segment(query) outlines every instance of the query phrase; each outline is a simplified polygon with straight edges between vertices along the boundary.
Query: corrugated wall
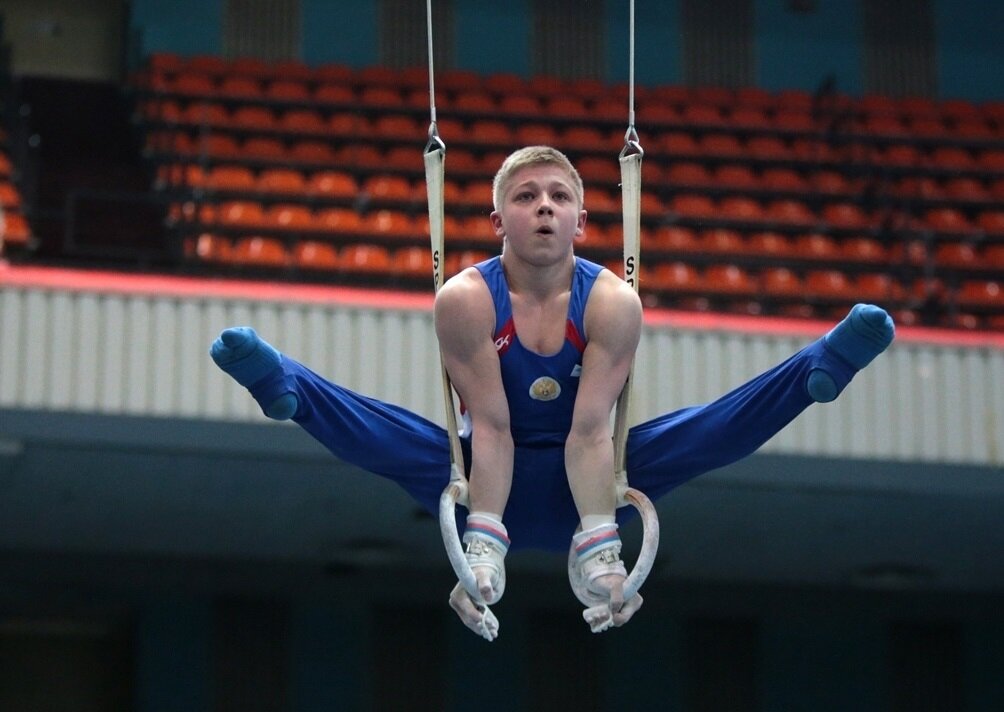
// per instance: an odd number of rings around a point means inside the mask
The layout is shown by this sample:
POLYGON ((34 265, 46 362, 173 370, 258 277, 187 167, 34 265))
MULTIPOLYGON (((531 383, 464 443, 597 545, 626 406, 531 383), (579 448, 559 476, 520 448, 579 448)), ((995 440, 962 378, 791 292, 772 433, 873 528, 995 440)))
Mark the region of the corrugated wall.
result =
MULTIPOLYGON (((429 312, 224 299, 76 292, 9 286, 0 291, 0 407, 228 420, 259 420, 263 418, 250 398, 212 364, 207 349, 220 330, 231 325, 252 325, 267 339, 322 374, 355 390, 400 404, 443 423, 436 342, 429 312)), ((812 408, 764 448, 771 452, 868 457, 886 459, 1001 464, 1004 429, 1004 351, 989 347, 968 348, 900 341, 856 378, 848 392, 834 403, 812 408)), ((644 333, 636 364, 635 421, 713 398, 789 356, 812 338, 677 328, 648 327, 644 333)))

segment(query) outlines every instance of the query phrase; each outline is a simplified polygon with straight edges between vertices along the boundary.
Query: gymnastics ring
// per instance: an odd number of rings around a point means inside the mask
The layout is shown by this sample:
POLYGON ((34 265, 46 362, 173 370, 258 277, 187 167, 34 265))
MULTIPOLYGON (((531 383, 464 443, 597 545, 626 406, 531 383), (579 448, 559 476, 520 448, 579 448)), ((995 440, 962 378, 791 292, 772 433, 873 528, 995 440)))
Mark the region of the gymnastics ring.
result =
POLYGON ((457 528, 456 506, 459 502, 463 507, 468 505, 468 488, 466 480, 462 477, 451 477, 451 481, 444 490, 440 498, 439 511, 439 518, 441 533, 448 558, 460 584, 477 605, 488 607, 481 595, 473 572, 464 552, 457 528))
MULTIPOLYGON (((620 486, 618 490, 618 507, 634 506, 641 516, 643 525, 643 537, 641 550, 634 567, 625 581, 623 591, 624 601, 628 600, 636 595, 647 578, 654 564, 659 543, 659 520, 654 506, 649 498, 639 490, 628 486, 620 486)), ((579 574, 577 565, 574 544, 570 548, 568 559, 568 576, 573 591, 581 603, 589 608, 609 604, 609 599, 593 592, 588 589, 585 582, 579 574)))

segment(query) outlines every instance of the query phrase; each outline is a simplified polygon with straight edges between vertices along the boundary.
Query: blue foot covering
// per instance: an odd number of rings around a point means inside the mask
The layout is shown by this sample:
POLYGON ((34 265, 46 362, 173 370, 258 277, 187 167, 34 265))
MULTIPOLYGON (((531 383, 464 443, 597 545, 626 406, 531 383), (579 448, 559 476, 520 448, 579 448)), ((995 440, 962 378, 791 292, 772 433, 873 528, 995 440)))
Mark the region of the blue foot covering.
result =
MULTIPOLYGON (((858 370, 866 366, 892 342, 895 330, 893 321, 886 311, 877 306, 866 304, 857 304, 851 310, 849 314, 824 337, 826 345, 834 352, 858 370)), ((830 402, 838 396, 839 390, 832 376, 822 369, 815 369, 809 373, 806 386, 810 395, 816 402, 830 402)))
MULTIPOLYGON (((254 329, 247 327, 235 327, 224 330, 211 346, 210 354, 216 364, 245 388, 249 388, 279 367, 282 359, 280 352, 258 336, 254 329)), ((275 420, 286 420, 294 415, 298 406, 298 399, 294 393, 285 393, 263 408, 265 415, 275 420)))

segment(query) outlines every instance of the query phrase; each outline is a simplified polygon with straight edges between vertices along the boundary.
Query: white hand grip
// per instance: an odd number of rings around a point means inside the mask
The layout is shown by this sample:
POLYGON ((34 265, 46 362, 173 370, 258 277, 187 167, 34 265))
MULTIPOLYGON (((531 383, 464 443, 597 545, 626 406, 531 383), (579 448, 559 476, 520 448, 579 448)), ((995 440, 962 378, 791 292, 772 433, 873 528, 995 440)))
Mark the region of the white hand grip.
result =
MULTIPOLYGON (((625 601, 636 595, 647 578, 654 564, 659 544, 659 520, 654 506, 649 498, 642 492, 630 487, 618 487, 618 506, 634 506, 641 516, 643 525, 643 538, 641 550, 634 567, 626 579, 623 590, 623 597, 625 601)), ((608 604, 608 599, 590 591, 579 574, 573 545, 570 549, 568 560, 568 573, 570 584, 576 596, 585 606, 590 607, 608 604)))

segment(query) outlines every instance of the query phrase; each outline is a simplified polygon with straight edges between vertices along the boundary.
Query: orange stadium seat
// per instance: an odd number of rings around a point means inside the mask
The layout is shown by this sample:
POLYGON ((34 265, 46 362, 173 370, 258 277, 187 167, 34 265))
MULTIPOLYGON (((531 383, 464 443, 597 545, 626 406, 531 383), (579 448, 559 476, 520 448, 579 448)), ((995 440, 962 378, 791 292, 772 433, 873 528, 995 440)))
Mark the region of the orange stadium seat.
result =
POLYGON ((702 194, 679 194, 672 197, 668 203, 667 208, 681 216, 691 218, 712 218, 717 217, 719 212, 711 198, 702 194))
POLYGON ((410 277, 421 278, 427 277, 433 273, 433 262, 430 250, 424 247, 412 246, 396 249, 391 258, 391 267, 394 272, 410 277))
POLYGON ((239 239, 234 245, 229 258, 231 262, 273 267, 282 267, 287 265, 289 257, 283 244, 278 239, 255 236, 239 239))
POLYGON ((12 183, 0 180, 0 207, 7 212, 15 211, 19 210, 22 202, 20 193, 12 183))
POLYGON ((314 219, 310 209, 303 205, 291 204, 276 204, 268 207, 265 212, 265 221, 269 228, 276 230, 291 232, 301 232, 313 229, 314 219))
POLYGON ((229 61, 217 55, 203 54, 189 56, 185 64, 185 68, 189 71, 217 75, 221 75, 227 73, 230 69, 230 65, 229 61))
POLYGON ((731 220, 747 222, 761 221, 765 217, 763 208, 757 200, 746 196, 731 195, 720 199, 719 204, 719 212, 721 217, 731 220))
POLYGON ((490 75, 483 80, 483 84, 484 88, 498 95, 517 94, 526 93, 528 90, 526 82, 522 77, 514 73, 506 72, 498 72, 490 75))
POLYGON ((753 189, 758 187, 759 182, 752 169, 748 166, 740 164, 723 164, 714 170, 711 182, 713 185, 725 187, 733 189, 753 189))
POLYGON ((515 116, 540 116, 540 102, 536 97, 529 94, 513 93, 515 94, 504 94, 498 98, 498 110, 504 113, 515 116))
POLYGON ((340 252, 338 259, 340 268, 346 271, 372 275, 389 273, 391 269, 389 251, 385 247, 369 244, 356 244, 344 247, 340 252))
POLYGON ((395 88, 400 86, 399 71, 395 69, 382 65, 370 65, 357 70, 355 74, 355 78, 360 85, 379 87, 388 87, 395 88))
POLYGON ((939 266, 970 269, 979 266, 979 262, 977 250, 972 244, 959 242, 945 242, 937 245, 935 249, 935 261, 939 266))
POLYGON ((746 249, 744 241, 740 233, 736 230, 725 228, 714 228, 703 232, 700 237, 701 248, 708 252, 727 255, 737 255, 743 253, 746 249))
POLYGON ((615 156, 608 158, 596 156, 585 156, 578 161, 578 170, 585 182, 604 183, 610 185, 617 185, 620 181, 620 168, 615 156))
POLYGON ((735 105, 739 107, 751 107, 763 110, 773 108, 775 104, 775 98, 768 90, 757 87, 743 87, 735 90, 735 105))
POLYGON ((809 189, 808 183, 798 172, 790 168, 771 167, 766 169, 762 172, 761 181, 764 187, 774 191, 783 192, 803 192, 809 189))
POLYGON ((538 74, 531 77, 527 80, 527 90, 531 93, 540 96, 547 96, 564 93, 568 93, 568 86, 564 80, 556 76, 544 74, 538 74))
POLYGON ((367 85, 359 91, 359 102, 366 107, 385 109, 397 109, 403 102, 403 97, 400 91, 395 88, 367 85))
POLYGON ((779 199, 769 202, 765 212, 765 217, 770 220, 790 225, 808 226, 814 224, 817 220, 816 216, 810 208, 804 202, 794 199, 779 199))
POLYGON ((301 60, 289 59, 276 61, 272 65, 272 76, 278 79, 302 81, 310 81, 314 75, 314 69, 301 60))
POLYGON ((266 130, 270 130, 276 125, 277 121, 271 110, 261 106, 248 105, 239 107, 234 110, 230 117, 231 123, 236 127, 249 129, 266 130))
POLYGON ((715 264, 708 267, 704 272, 703 281, 705 289, 722 294, 735 295, 754 295, 758 290, 757 281, 741 267, 731 264, 715 264))
POLYGON ((307 191, 307 183, 303 174, 297 170, 285 168, 268 168, 261 171, 256 181, 255 187, 261 192, 267 194, 304 195, 307 191))
POLYGON ((753 255, 783 259, 790 257, 793 251, 791 243, 785 235, 771 231, 759 231, 748 236, 745 240, 746 250, 753 255))
POLYGON ((357 196, 359 188, 354 178, 348 173, 342 171, 322 170, 311 174, 305 187, 308 195, 324 199, 342 199, 346 200, 353 199, 357 196))
POLYGON ((605 144, 605 136, 597 127, 582 125, 575 125, 569 127, 562 132, 560 139, 561 145, 568 148, 582 151, 593 150, 597 147, 605 144))
POLYGON ((337 84, 347 84, 353 77, 353 69, 347 65, 336 62, 327 62, 319 65, 313 68, 312 77, 315 81, 337 84))
POLYGON ((833 228, 842 229, 865 229, 870 227, 871 221, 860 207, 852 203, 828 203, 822 209, 821 214, 822 220, 833 228))
POLYGON ((960 176, 950 178, 945 181, 944 188, 945 194, 954 199, 962 201, 973 202, 980 202, 989 200, 991 196, 986 188, 981 181, 972 177, 960 176))
POLYGON ((490 119, 473 121, 464 136, 467 141, 483 144, 496 144, 508 147, 514 144, 513 134, 508 125, 501 121, 490 119))
POLYGON ((980 309, 992 309, 999 310, 1004 309, 1004 293, 1000 281, 992 280, 985 280, 969 279, 962 282, 956 295, 957 304, 963 308, 980 309))
POLYGON ((330 145, 325 142, 304 140, 293 143, 288 152, 287 156, 291 159, 308 163, 312 163, 321 164, 334 162, 335 155, 330 145))
POLYGON ((0 150, 0 177, 8 177, 12 174, 13 168, 9 156, 2 150, 0 150))
POLYGON ((213 96, 217 94, 217 88, 215 82, 212 77, 207 74, 199 73, 190 73, 186 71, 175 76, 174 80, 168 83, 168 93, 173 94, 192 96, 213 96))
POLYGON ((253 173, 249 168, 238 165, 223 164, 210 168, 207 173, 205 179, 206 186, 217 191, 240 192, 250 191, 255 188, 256 180, 253 173))
POLYGON ((226 262, 230 260, 232 246, 229 239, 212 233, 202 233, 196 239, 190 249, 186 248, 186 255, 196 257, 201 260, 211 262, 226 262))
POLYGON ((316 104, 337 106, 354 104, 356 101, 356 97, 355 93, 351 87, 347 85, 334 83, 322 83, 316 87, 313 93, 313 100, 316 104))
MULTIPOLYGON (((468 70, 452 68, 444 71, 437 79, 436 84, 445 90, 451 92, 471 91, 481 86, 483 79, 482 75, 472 70, 468 70)), ((417 87, 425 87, 428 81, 428 75, 426 67, 417 67, 414 80, 417 87)))
POLYGON ((900 301, 904 295, 902 288, 888 273, 881 273, 869 272, 857 276, 853 281, 853 286, 856 300, 881 303, 891 300, 900 301))
POLYGON ((363 220, 357 211, 349 208, 333 207, 320 210, 314 217, 314 229, 332 233, 352 235, 358 235, 364 232, 363 220))
POLYGON ((682 262, 674 261, 656 264, 652 269, 646 271, 645 280, 645 288, 661 291, 691 292, 702 289, 702 280, 694 267, 682 262))
POLYGON ((247 77, 259 78, 271 75, 272 71, 271 65, 259 58, 246 56, 244 57, 238 57, 231 60, 228 69, 228 74, 235 75, 241 75, 247 77))
POLYGON ((375 138, 386 140, 401 141, 412 143, 421 142, 427 135, 427 127, 421 124, 419 120, 414 117, 402 114, 385 114, 374 119, 370 126, 371 135, 375 138))
POLYGON ((841 256, 841 252, 836 242, 830 237, 817 233, 808 233, 794 238, 794 249, 801 258, 812 260, 838 260, 841 256))
POLYGON ((1004 269, 1004 243, 989 244, 985 246, 982 252, 983 261, 983 265, 988 268, 997 270, 1004 269))
POLYGON ((185 123, 197 126, 225 127, 231 123, 231 116, 223 105, 211 102, 193 102, 179 112, 179 123, 185 123))
POLYGON ((754 136, 746 141, 746 148, 749 154, 756 158, 763 160, 776 161, 784 161, 790 159, 790 152, 784 141, 779 138, 772 136, 754 136))
POLYGON ((923 215, 923 222, 925 226, 937 232, 956 233, 968 233, 974 230, 974 226, 961 211, 950 207, 941 207, 928 210, 923 215))
POLYGON ((987 210, 979 213, 977 220, 978 227, 986 233, 1000 236, 1004 236, 1004 210, 987 210))
POLYGON ((460 202, 470 207, 483 210, 488 208, 493 204, 492 191, 492 181, 483 179, 469 181, 462 186, 461 193, 460 202))
POLYGON ((407 203, 412 199, 412 187, 407 178, 397 175, 378 174, 368 177, 362 184, 362 190, 370 199, 382 202, 407 203))
POLYGON ((690 252, 697 251, 702 248, 701 242, 694 231, 689 228, 678 226, 661 226, 647 234, 648 240, 642 244, 644 249, 690 252))
POLYGON ((844 259, 859 262, 879 263, 887 260, 887 250, 878 240, 864 237, 853 237, 841 241, 840 252, 844 259))
POLYGON ((400 239, 412 237, 419 235, 419 229, 406 213, 396 210, 382 209, 367 214, 363 220, 364 230, 376 236, 400 239))
POLYGON ((854 289, 850 280, 844 272, 837 270, 815 270, 810 272, 805 276, 804 287, 805 293, 811 297, 827 299, 849 300, 854 298, 854 289))
POLYGON ((457 93, 452 103, 453 110, 460 112, 467 112, 489 114, 496 112, 498 108, 494 99, 490 93, 477 89, 465 91, 457 93))
POLYGON ((773 297, 800 297, 803 292, 803 283, 796 273, 790 269, 782 267, 765 269, 761 274, 761 285, 764 292, 773 297))
POLYGON ((961 147, 949 146, 937 146, 930 152, 930 163, 934 166, 941 168, 947 168, 965 170, 976 168, 976 161, 971 152, 961 147))
POLYGON ((304 82, 297 80, 284 78, 273 81, 268 84, 265 89, 264 94, 266 98, 272 101, 297 102, 307 102, 310 98, 310 93, 307 86, 304 82))
POLYGON ((708 133, 699 140, 699 144, 701 151, 707 154, 715 156, 744 156, 745 150, 739 139, 735 135, 719 133, 708 133))
POLYGON ((28 221, 22 214, 14 212, 4 212, 0 217, 0 237, 4 243, 22 245, 28 243, 31 237, 31 230, 28 221))
POLYGON ((544 112, 548 117, 581 120, 587 120, 590 116, 585 100, 581 97, 575 95, 565 94, 548 98, 544 100, 544 112))
POLYGON ((222 96, 235 99, 248 100, 257 100, 262 97, 261 88, 258 81, 248 77, 234 76, 225 76, 220 81, 217 93, 222 96))
POLYGON ((224 225, 241 228, 261 228, 265 223, 264 208, 260 203, 249 201, 230 201, 220 204, 217 214, 217 219, 224 225))
POLYGON ((514 136, 515 140, 518 145, 555 145, 560 143, 559 135, 557 130, 552 124, 533 122, 528 123, 522 123, 518 125, 514 132, 514 136))
POLYGON ((675 162, 669 166, 666 172, 666 178, 669 183, 674 185, 693 186, 705 186, 710 185, 713 181, 711 172, 702 164, 694 162, 685 161, 683 162, 675 162))
POLYGON ((253 136, 246 139, 241 146, 241 153, 246 156, 257 159, 276 160, 282 160, 288 158, 287 150, 282 141, 275 138, 260 136, 253 136))
MULTIPOLYGON (((1004 171, 1004 150, 986 149, 977 154, 978 167, 982 170, 991 171, 1004 171)), ((1004 129, 1004 122, 1000 125, 1004 129)))
POLYGON ((729 117, 729 123, 733 126, 744 129, 757 129, 764 130, 772 128, 773 124, 762 109, 758 107, 748 106, 739 106, 732 111, 729 117))
POLYGON ((709 127, 724 127, 725 121, 722 112, 719 106, 706 104, 688 103, 683 108, 681 114, 681 119, 684 123, 696 126, 709 127))
POLYGON ((701 154, 701 148, 697 140, 692 134, 679 132, 671 132, 663 135, 659 141, 659 144, 663 152, 671 156, 677 155, 690 156, 695 156, 701 154))
POLYGON ((815 123, 810 113, 801 111, 783 110, 778 110, 773 117, 773 126, 776 130, 788 132, 806 132, 815 130, 815 123))

